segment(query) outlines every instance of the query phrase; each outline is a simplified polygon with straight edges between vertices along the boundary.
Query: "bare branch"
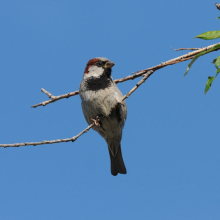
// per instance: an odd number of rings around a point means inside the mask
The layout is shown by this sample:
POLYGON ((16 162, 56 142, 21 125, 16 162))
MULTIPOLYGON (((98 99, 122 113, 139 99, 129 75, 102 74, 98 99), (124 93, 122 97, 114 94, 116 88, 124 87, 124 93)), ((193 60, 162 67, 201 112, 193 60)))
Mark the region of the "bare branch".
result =
POLYGON ((197 50, 202 48, 183 48, 175 49, 171 47, 171 49, 176 51, 187 50, 197 50))
POLYGON ((45 140, 41 142, 27 142, 23 143, 7 144, 0 144, 0 147, 5 147, 3 148, 12 147, 26 146, 30 145, 37 146, 35 145, 51 144, 64 142, 68 142, 72 141, 73 142, 77 140, 79 136, 80 137, 83 134, 89 131, 94 125, 94 123, 90 125, 85 129, 77 135, 71 138, 64 139, 60 139, 48 141, 45 141, 45 140))
MULTIPOLYGON (((155 71, 165 67, 171 65, 185 61, 189 60, 193 58, 201 52, 206 51, 212 48, 220 43, 216 43, 218 44, 209 45, 211 46, 205 47, 200 49, 186 54, 170 60, 165 62, 162 62, 161 64, 154 66, 150 68, 139 71, 138 70, 135 74, 119 79, 115 80, 115 83, 123 82, 129 80, 137 78, 141 76, 147 72, 147 71, 151 70, 155 71)), ((212 51, 211 52, 215 51, 220 50, 220 48, 218 48, 212 51)))
MULTIPOLYGON (((146 78, 150 78, 148 77, 153 74, 153 72, 155 71, 152 70, 148 71, 145 75, 144 73, 143 77, 131 90, 124 96, 123 97, 111 110, 112 111, 126 99, 129 97, 130 97, 131 94, 143 83, 148 79, 146 78)), ((99 120, 100 122, 100 119, 99 120)))
MULTIPOLYGON (((153 67, 140 71, 136 72, 134 75, 130 75, 126 77, 119 79, 115 80, 115 83, 118 83, 137 78, 138 77, 143 76, 143 78, 124 96, 123 97, 121 101, 117 103, 115 107, 112 110, 123 101, 127 98, 142 84, 148 79, 150 75, 151 75, 157 70, 169 65, 171 65, 191 59, 201 52, 208 50, 212 48, 218 44, 214 44, 204 48, 201 48, 197 50, 184 55, 170 60, 153 67)), ((37 146, 35 145, 50 144, 65 142, 69 142, 71 141, 73 142, 79 137, 86 132, 95 125, 95 122, 94 122, 76 136, 72 137, 73 138, 61 139, 53 140, 49 141, 35 142, 18 143, 12 144, 0 144, 0 147, 6 147, 4 148, 11 147, 15 147, 32 145, 37 146)), ((50 93, 44 89, 40 90, 45 93, 50 99, 50 100, 41 103, 33 106, 31 107, 36 107, 41 105, 45 105, 63 98, 68 98, 75 95, 79 94, 79 91, 77 91, 70 93, 58 96, 54 96, 50 93)), ((219 50, 220 48, 216 48, 215 51, 219 50)), ((103 119, 104 118, 102 118, 98 120, 98 122, 103 119)))
POLYGON ((218 10, 220 10, 220 4, 217 3, 215 4, 218 10))
MULTIPOLYGON (((154 71, 165 67, 171 65, 181 62, 186 61, 191 59, 201 52, 208 50, 220 43, 218 43, 206 47, 198 48, 193 48, 198 50, 186 54, 173 59, 167 61, 160 64, 147 69, 135 72, 135 74, 122 78, 114 80, 116 84, 119 83, 121 83, 128 80, 132 80, 141 76, 146 73, 148 72, 146 71, 152 70, 154 71)), ((30 107, 36 108, 38 106, 44 106, 51 103, 64 98, 68 98, 79 94, 79 91, 74 91, 76 92, 73 92, 65 94, 58 96, 53 96, 53 99, 37 104, 30 107)), ((216 51, 220 49, 220 48, 219 48, 214 51, 216 51)))
MULTIPOLYGON (((77 135, 71 138, 64 139, 60 139, 48 141, 36 142, 14 143, 16 144, 0 144, 0 147, 5 147, 3 148, 12 147, 27 146, 31 145, 35 146, 37 145, 50 144, 58 143, 67 142, 73 141, 72 142, 76 141, 78 137, 79 137, 83 134, 89 131, 94 125, 99 126, 99 122, 105 117, 99 118, 97 115, 96 119, 93 119, 94 122, 81 132, 77 135)), ((144 74, 142 79, 136 84, 134 88, 133 88, 124 96, 123 96, 122 100, 115 105, 112 109, 111 111, 115 109, 118 105, 119 104, 131 95, 140 85, 146 81, 146 80, 154 71, 150 70, 152 71, 148 71, 148 73, 144 74)), ((49 96, 49 95, 52 96, 50 93, 45 90, 41 92, 43 92, 49 96)))
POLYGON ((49 98, 54 99, 56 97, 54 96, 50 93, 44 89, 42 87, 41 91, 46 94, 49 98))
POLYGON ((150 75, 152 75, 154 71, 152 70, 149 71, 145 74, 144 74, 142 79, 134 86, 136 87, 134 87, 125 95, 121 101, 121 102, 128 98, 138 87, 148 79, 150 75))
POLYGON ((52 95, 44 89, 42 87, 41 91, 45 93, 47 96, 48 94, 48 97, 52 99, 45 101, 38 104, 36 104, 30 107, 35 108, 39 106, 44 106, 48 104, 52 103, 56 101, 64 98, 68 98, 72 96, 78 95, 79 93, 79 91, 77 91, 65 94, 58 96, 54 96, 52 95), (50 95, 52 96, 49 96, 50 95))

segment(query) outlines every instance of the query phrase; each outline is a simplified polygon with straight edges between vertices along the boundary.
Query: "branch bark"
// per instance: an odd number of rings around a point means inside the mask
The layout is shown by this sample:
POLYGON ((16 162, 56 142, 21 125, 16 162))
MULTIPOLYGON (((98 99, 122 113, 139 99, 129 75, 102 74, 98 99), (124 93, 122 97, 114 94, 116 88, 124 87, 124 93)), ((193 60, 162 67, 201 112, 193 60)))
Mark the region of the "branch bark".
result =
POLYGON ((45 140, 41 142, 26 142, 22 143, 8 144, 0 144, 0 147, 5 147, 3 148, 12 147, 26 146, 31 145, 35 146, 37 145, 52 144, 57 143, 68 142, 72 141, 73 142, 77 140, 79 136, 80 137, 83 134, 89 131, 92 126, 93 128, 94 124, 94 123, 90 125, 85 129, 77 135, 71 138, 64 139, 60 139, 48 141, 45 141, 45 140))
MULTIPOLYGON (((37 145, 50 144, 65 142, 69 142, 71 141, 73 142, 77 140, 81 135, 89 131, 94 125, 98 125, 101 120, 103 120, 103 118, 98 118, 98 119, 97 123, 93 118, 94 122, 81 132, 77 135, 71 138, 64 139, 60 139, 48 141, 36 142, 29 142, 10 144, 0 144, 0 147, 5 147, 3 148, 11 147, 15 147, 32 145, 35 146, 37 145)), ((112 109, 112 110, 116 108, 115 107, 131 95, 140 85, 144 83, 149 76, 153 74, 154 71, 150 70, 152 71, 149 71, 145 74, 144 74, 142 79, 136 84, 134 88, 133 88, 124 96, 123 96, 122 100, 115 105, 112 109)), ((50 93, 45 90, 41 92, 43 92, 49 96, 53 96, 50 93)))
MULTIPOLYGON (((178 57, 167 61, 157 65, 150 68, 145 69, 140 71, 135 72, 135 74, 131 75, 128 76, 120 79, 116 79, 115 82, 116 84, 124 82, 128 80, 132 80, 139 77, 143 75, 148 71, 151 70, 155 71, 157 70, 165 67, 171 65, 181 62, 189 60, 193 58, 198 54, 201 52, 208 50, 220 43, 218 43, 206 47, 198 48, 191 48, 192 49, 198 49, 194 51, 178 57)), ((48 95, 49 94, 52 96, 47 96, 51 99, 32 106, 31 107, 35 108, 39 106, 46 106, 46 105, 54 102, 64 98, 68 98, 79 94, 79 91, 77 91, 65 94, 58 96, 54 96, 42 88, 41 91, 43 90, 47 92, 48 93, 43 92, 48 95)), ((219 50, 219 48, 215 50, 215 51, 219 50)), ((182 49, 184 48, 181 48, 178 50, 182 49)), ((191 49, 189 48, 187 48, 187 49, 191 49)))
MULTIPOLYGON (((129 80, 137 78, 141 76, 143 76, 143 78, 123 97, 121 101, 117 103, 115 107, 113 109, 119 104, 126 99, 142 84, 148 79, 150 75, 152 75, 155 71, 160 69, 166 66, 171 65, 191 59, 201 52, 208 50, 220 43, 216 43, 218 44, 211 45, 207 47, 198 49, 198 50, 189 53, 179 57, 170 60, 150 68, 136 72, 132 75, 119 79, 115 80, 115 83, 120 83, 129 80)), ((10 144, 0 144, 0 147, 5 147, 3 148, 11 147, 15 147, 33 145, 33 146, 47 144, 51 144, 65 142, 76 141, 78 137, 79 137, 86 132, 88 132, 95 124, 95 122, 94 122, 81 132, 77 135, 71 138, 64 139, 60 139, 48 141, 36 142, 29 142, 10 144)), ((44 89, 40 90, 45 93, 50 99, 50 100, 43 102, 33 106, 34 107, 36 107, 42 105, 44 106, 52 102, 54 102, 60 99, 65 98, 79 94, 79 91, 77 91, 70 93, 58 96, 54 96, 50 93, 44 89)), ((215 51, 219 50, 220 48, 217 48, 215 51)), ((102 118, 98 120, 102 120, 102 118)))
POLYGON ((44 89, 42 87, 41 91, 47 95, 49 95, 47 96, 51 99, 46 101, 45 101, 35 105, 34 105, 30 107, 35 108, 39 106, 46 106, 46 105, 54 102, 64 98, 68 98, 72 96, 78 95, 79 93, 79 91, 77 91, 61 95, 57 96, 54 96, 50 93, 44 89))
POLYGON ((172 49, 176 51, 189 50, 197 50, 202 48, 183 48, 175 49, 171 47, 172 49))
POLYGON ((215 4, 218 10, 220 10, 220 4, 217 3, 215 4))

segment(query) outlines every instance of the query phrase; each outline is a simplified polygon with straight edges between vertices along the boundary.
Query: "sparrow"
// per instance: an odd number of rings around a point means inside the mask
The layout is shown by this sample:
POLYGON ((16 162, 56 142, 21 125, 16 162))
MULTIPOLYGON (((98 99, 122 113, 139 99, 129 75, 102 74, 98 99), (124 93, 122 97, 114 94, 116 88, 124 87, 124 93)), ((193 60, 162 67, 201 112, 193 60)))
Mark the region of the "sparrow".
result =
POLYGON ((121 102, 123 96, 121 92, 118 88, 113 79, 111 75, 112 68, 115 64, 107 58, 101 57, 90 59, 87 64, 84 72, 83 79, 80 85, 79 92, 82 102, 81 104, 83 113, 86 120, 89 125, 95 122, 95 124, 92 128, 100 134, 105 140, 108 146, 109 153, 110 157, 111 167, 111 174, 115 177, 118 173, 122 174, 126 174, 127 173, 125 165, 123 160, 121 148, 122 131, 124 126, 127 115, 127 107, 125 101, 121 102))

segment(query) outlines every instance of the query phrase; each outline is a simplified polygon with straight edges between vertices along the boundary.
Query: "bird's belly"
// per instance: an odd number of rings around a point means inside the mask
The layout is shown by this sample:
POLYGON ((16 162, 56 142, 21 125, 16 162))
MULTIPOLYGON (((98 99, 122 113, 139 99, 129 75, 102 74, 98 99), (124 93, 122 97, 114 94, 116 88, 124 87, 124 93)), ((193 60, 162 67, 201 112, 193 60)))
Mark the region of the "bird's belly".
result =
POLYGON ((93 92, 85 92, 84 96, 82 100, 82 107, 87 111, 85 112, 89 112, 91 117, 102 116, 108 116, 111 112, 112 108, 116 105, 119 99, 114 93, 103 92, 102 89, 101 91, 93 92))
POLYGON ((90 124, 94 122, 90 119, 95 119, 97 115, 98 116, 103 117, 103 118, 100 123, 101 127, 93 127, 93 129, 100 133, 106 140, 107 136, 109 138, 114 138, 119 137, 116 139, 121 139, 122 131, 126 117, 120 109, 115 109, 113 112, 112 109, 120 99, 122 97, 115 96, 115 94, 113 93, 109 94, 105 92, 104 94, 99 91, 95 93, 92 93, 84 94, 82 101, 82 107, 85 118, 88 124, 90 124))

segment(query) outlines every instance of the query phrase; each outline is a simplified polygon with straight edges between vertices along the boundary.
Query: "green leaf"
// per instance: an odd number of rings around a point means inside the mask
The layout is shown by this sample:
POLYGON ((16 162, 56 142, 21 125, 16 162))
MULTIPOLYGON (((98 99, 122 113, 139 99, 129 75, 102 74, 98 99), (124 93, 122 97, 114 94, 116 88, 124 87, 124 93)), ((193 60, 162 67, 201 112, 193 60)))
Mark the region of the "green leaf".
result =
POLYGON ((195 56, 188 65, 187 68, 187 69, 183 77, 185 77, 189 71, 189 70, 193 64, 199 57, 195 56))
POLYGON ((210 88, 212 84, 212 83, 219 73, 220 72, 220 68, 219 67, 216 71, 216 76, 210 77, 212 76, 209 76, 206 84, 205 91, 205 95, 207 93, 210 88))
POLYGON ((220 71, 220 69, 219 67, 216 71, 216 77, 219 73, 220 71))
MULTIPOLYGON (((187 69, 183 77, 185 77, 189 71, 189 70, 193 64, 199 57, 208 53, 219 48, 220 48, 220 44, 218 44, 216 45, 212 48, 206 51, 201 52, 194 57, 189 64, 188 63, 187 69)), ((214 59, 213 62, 215 61, 214 59)))
MULTIPOLYGON (((216 58, 215 61, 215 66, 217 69, 220 65, 220 56, 216 58)), ((213 60, 213 62, 214 62, 214 61, 213 60)))
POLYGON ((196 38, 205 39, 203 40, 208 40, 220 38, 220 31, 208 31, 210 32, 206 32, 195 37, 196 38))
POLYGON ((220 17, 219 17, 215 19, 220 19, 220 17))
POLYGON ((212 63, 214 63, 215 65, 215 63, 217 59, 218 58, 215 58, 212 63))
POLYGON ((213 81, 214 81, 215 77, 213 77, 209 76, 206 84, 205 91, 205 95, 207 93, 210 88, 213 81))

